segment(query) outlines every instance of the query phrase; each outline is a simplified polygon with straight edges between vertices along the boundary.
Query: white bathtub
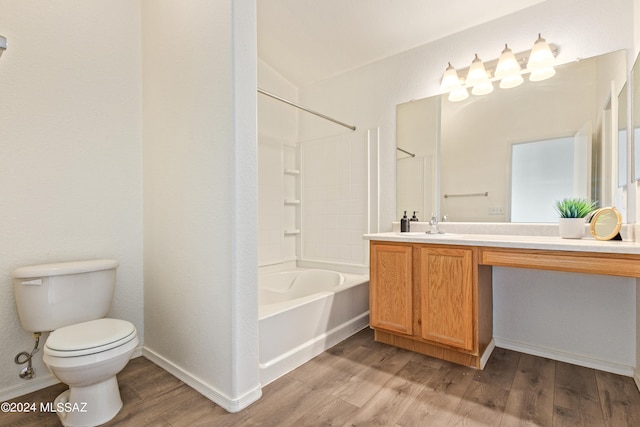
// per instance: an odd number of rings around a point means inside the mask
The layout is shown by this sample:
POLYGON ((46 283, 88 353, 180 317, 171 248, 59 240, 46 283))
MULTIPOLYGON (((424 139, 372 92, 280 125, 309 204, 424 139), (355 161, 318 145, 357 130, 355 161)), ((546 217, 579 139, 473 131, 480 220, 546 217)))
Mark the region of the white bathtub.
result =
POLYGON ((259 274, 259 346, 260 378, 263 386, 290 371, 367 326, 369 322, 369 276, 348 274, 328 270, 312 269, 295 269, 281 272, 259 274))

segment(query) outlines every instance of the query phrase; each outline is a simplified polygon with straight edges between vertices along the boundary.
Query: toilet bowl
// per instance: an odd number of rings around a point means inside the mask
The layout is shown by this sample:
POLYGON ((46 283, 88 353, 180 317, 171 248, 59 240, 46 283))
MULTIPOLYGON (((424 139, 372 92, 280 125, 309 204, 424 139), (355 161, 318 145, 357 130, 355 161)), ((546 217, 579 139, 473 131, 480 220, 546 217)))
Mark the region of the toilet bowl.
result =
POLYGON ((61 328, 52 332, 45 343, 43 361, 55 376, 70 387, 54 400, 54 407, 64 426, 93 426, 105 423, 111 419, 118 413, 122 406, 116 375, 125 367, 139 342, 136 329, 130 322, 116 319, 103 318, 61 328))
POLYGON ((126 365, 139 343, 135 326, 131 322, 106 317, 110 309, 115 289, 117 260, 99 259, 36 265, 18 268, 13 271, 14 292, 20 321, 25 330, 34 333, 51 331, 44 346, 43 361, 57 378, 70 388, 55 399, 53 408, 64 425, 73 427, 82 426, 93 427, 104 423, 115 417, 123 405, 120 395, 116 376, 126 365))

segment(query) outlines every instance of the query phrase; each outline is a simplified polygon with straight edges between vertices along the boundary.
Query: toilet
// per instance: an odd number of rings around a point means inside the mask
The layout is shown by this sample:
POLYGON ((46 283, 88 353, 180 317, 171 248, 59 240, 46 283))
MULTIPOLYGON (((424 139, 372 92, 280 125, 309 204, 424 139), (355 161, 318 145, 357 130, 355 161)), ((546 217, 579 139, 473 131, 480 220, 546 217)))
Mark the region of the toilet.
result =
POLYGON ((110 309, 115 289, 117 260, 101 259, 29 266, 18 268, 12 273, 18 315, 23 328, 30 332, 40 332, 51 331, 44 345, 43 361, 55 376, 70 388, 57 397, 53 405, 64 426, 96 426, 111 420, 120 410, 122 406, 116 375, 125 367, 139 343, 136 328, 132 323, 124 320, 105 318, 110 309))

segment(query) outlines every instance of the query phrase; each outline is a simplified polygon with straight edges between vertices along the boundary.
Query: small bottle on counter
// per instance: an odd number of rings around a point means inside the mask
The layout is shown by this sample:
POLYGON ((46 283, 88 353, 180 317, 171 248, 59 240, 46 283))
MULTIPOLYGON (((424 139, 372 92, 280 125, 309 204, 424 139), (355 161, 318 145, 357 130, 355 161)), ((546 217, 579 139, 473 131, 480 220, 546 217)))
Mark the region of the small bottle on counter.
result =
POLYGON ((439 234, 438 225, 438 220, 437 216, 433 213, 432 212, 432 217, 430 221, 430 233, 433 234, 439 234))
POLYGON ((401 232, 409 232, 410 230, 410 224, 409 219, 407 216, 407 211, 404 211, 404 216, 401 218, 400 223, 401 232))
POLYGON ((413 211, 413 215, 410 219, 410 221, 414 221, 418 222, 419 220, 416 215, 417 211, 413 211))

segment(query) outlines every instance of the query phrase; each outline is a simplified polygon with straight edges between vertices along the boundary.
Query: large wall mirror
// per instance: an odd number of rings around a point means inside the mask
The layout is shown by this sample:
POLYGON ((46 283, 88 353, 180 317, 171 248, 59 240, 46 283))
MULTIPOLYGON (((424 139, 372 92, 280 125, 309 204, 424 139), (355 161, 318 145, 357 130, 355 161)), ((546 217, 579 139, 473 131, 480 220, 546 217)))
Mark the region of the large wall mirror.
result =
MULTIPOLYGON (((546 81, 525 83, 513 89, 496 89, 488 95, 471 97, 461 102, 450 102, 445 94, 397 105, 397 216, 401 218, 403 211, 418 211, 420 220, 428 220, 432 212, 451 221, 476 222, 556 222, 558 217, 552 207, 556 200, 568 197, 587 197, 597 201, 602 207, 612 205, 618 180, 617 155, 618 121, 618 96, 626 80, 626 51, 619 51, 558 66, 556 75, 546 81)), ((626 114, 626 105, 619 110, 626 114)))

